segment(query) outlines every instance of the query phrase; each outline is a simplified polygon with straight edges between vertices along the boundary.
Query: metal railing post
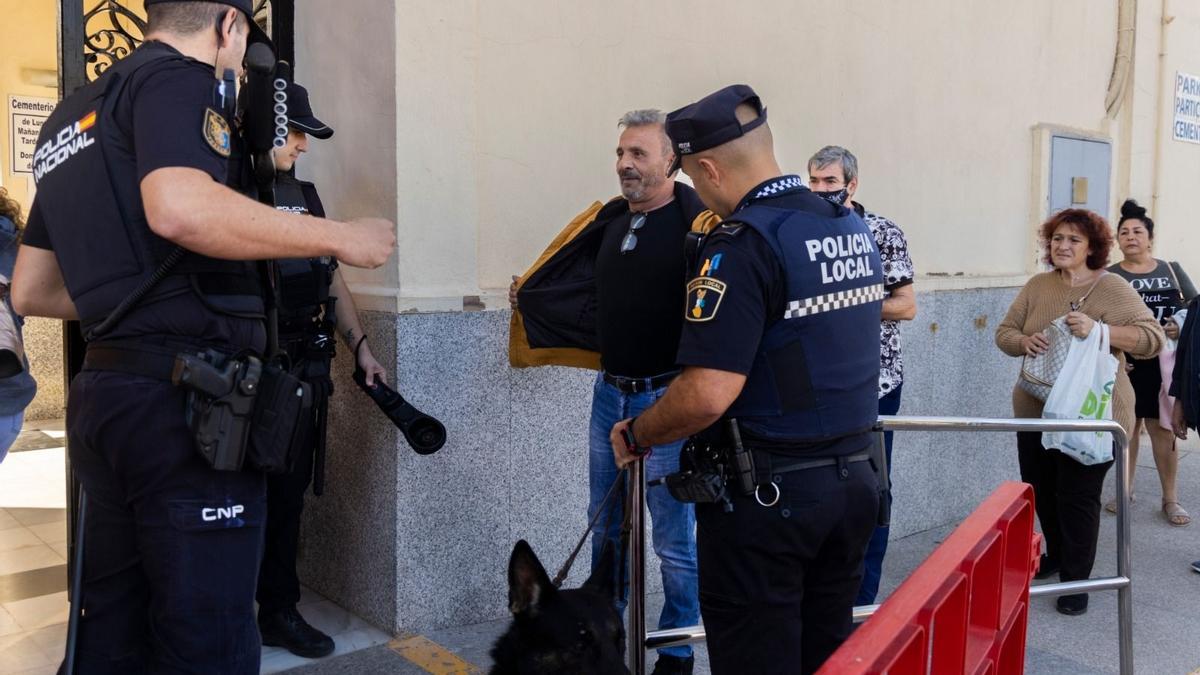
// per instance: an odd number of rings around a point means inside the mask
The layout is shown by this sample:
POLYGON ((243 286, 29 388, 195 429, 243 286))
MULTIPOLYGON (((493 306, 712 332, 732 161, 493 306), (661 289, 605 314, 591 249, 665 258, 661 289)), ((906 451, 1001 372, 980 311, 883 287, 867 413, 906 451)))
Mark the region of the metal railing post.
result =
MULTIPOLYGON (((880 416, 882 429, 892 431, 1038 432, 1053 431, 1095 431, 1112 433, 1116 475, 1117 521, 1117 576, 1039 585, 1030 588, 1030 597, 1050 597, 1076 593, 1116 590, 1118 594, 1118 634, 1120 675, 1133 675, 1132 587, 1131 541, 1129 511, 1132 486, 1127 451, 1128 440, 1124 429, 1114 421, 1023 419, 998 419, 955 417, 904 417, 880 416)), ((634 498, 635 510, 631 538, 631 565, 629 647, 630 668, 633 675, 645 675, 644 650, 700 643, 706 638, 703 625, 645 632, 644 582, 645 540, 644 532, 645 484, 640 461, 631 466, 630 483, 634 498)), ((854 622, 864 622, 879 609, 880 605, 854 607, 854 622)))
POLYGON ((629 616, 627 642, 628 648, 628 666, 632 675, 645 675, 645 644, 646 632, 645 609, 645 527, 644 519, 646 506, 646 484, 644 470, 644 460, 636 460, 629 465, 627 488, 631 491, 630 508, 629 562, 629 616))

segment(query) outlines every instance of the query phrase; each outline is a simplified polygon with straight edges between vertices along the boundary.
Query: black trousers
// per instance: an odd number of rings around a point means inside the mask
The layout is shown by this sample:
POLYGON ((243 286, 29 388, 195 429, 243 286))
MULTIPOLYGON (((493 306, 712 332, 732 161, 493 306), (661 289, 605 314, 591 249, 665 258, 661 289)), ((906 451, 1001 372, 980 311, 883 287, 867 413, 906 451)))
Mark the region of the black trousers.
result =
POLYGON ((1048 557, 1061 563, 1060 581, 1084 580, 1090 577, 1095 559, 1100 520, 1101 496, 1104 479, 1113 462, 1090 466, 1083 465, 1055 449, 1043 449, 1040 434, 1036 432, 1017 432, 1021 479, 1034 487, 1036 511, 1041 524, 1048 557))
POLYGON ((67 413, 68 445, 71 464, 87 495, 82 600, 85 612, 79 630, 75 671, 82 674, 187 673, 258 674, 262 650, 252 608, 265 512, 263 475, 254 472, 215 472, 197 452, 184 420, 184 391, 168 382, 114 372, 83 371, 71 383, 67 413))
POLYGON ((265 539, 262 563, 259 573, 257 596, 260 616, 265 616, 295 605, 300 601, 300 581, 296 570, 301 520, 305 494, 312 481, 315 449, 318 431, 316 420, 320 407, 327 405, 331 383, 327 389, 327 375, 322 381, 309 381, 314 393, 313 416, 308 422, 291 471, 267 476, 267 509, 265 539))
MULTIPOLYGON (((777 505, 763 508, 752 496, 735 496, 733 512, 727 514, 719 503, 696 505, 700 603, 713 675, 733 674, 814 673, 851 633, 853 604, 862 579, 864 552, 876 524, 879 497, 877 481, 868 461, 845 464, 844 474, 837 465, 777 475, 781 495, 777 505)), ((764 488, 764 501, 770 502, 771 489, 764 488)))

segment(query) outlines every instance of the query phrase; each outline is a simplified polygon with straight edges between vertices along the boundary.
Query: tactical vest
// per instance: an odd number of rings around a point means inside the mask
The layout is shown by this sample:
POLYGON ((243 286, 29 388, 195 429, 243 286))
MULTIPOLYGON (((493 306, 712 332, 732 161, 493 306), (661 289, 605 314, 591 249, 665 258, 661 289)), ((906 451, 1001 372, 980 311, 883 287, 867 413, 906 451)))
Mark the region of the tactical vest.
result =
MULTIPOLYGON (((132 146, 116 119, 115 109, 135 71, 149 65, 184 56, 158 48, 141 48, 108 69, 102 76, 62 101, 44 124, 37 143, 33 164, 39 196, 38 204, 69 293, 77 309, 84 331, 103 320, 119 303, 150 278, 176 246, 155 234, 146 223, 137 177, 129 167, 116 166, 117 149, 132 146)), ((166 302, 187 293, 195 293, 208 308, 220 314, 246 318, 262 318, 265 310, 260 286, 253 263, 217 260, 189 252, 139 304, 166 302)))
POLYGON ((787 299, 784 314, 768 324, 743 390, 728 411, 749 434, 763 438, 804 442, 832 439, 869 429, 878 418, 879 327, 884 289, 880 257, 869 228, 856 214, 840 206, 837 218, 759 204, 753 204, 734 213, 723 225, 740 223, 760 233, 777 256, 785 276, 787 299))
MULTIPOLYGON (((329 257, 286 259, 276 262, 281 332, 293 332, 296 328, 309 323, 322 312, 329 300, 329 291, 337 265, 336 260, 329 257)), ((325 217, 323 206, 312 183, 300 181, 289 175, 277 174, 275 188, 276 208, 288 212, 325 217)), ((334 317, 328 316, 328 320, 333 321, 334 317)))

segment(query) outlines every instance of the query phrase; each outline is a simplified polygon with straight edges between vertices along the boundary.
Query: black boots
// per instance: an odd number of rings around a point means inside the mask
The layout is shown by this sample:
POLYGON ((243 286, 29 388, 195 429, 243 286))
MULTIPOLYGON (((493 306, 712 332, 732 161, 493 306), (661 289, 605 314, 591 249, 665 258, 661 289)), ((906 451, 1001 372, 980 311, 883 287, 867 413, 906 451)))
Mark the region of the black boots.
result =
POLYGON ((309 658, 320 658, 331 654, 335 647, 333 639, 313 627, 305 621, 296 608, 292 606, 270 614, 260 614, 258 620, 263 646, 279 646, 298 656, 309 658))

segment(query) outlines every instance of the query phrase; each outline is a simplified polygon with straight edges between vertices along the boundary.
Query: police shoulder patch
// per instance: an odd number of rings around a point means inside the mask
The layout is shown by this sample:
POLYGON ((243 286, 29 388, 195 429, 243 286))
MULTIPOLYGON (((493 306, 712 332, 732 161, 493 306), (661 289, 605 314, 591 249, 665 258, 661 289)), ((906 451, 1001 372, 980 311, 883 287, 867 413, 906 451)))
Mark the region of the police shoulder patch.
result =
POLYGON ((231 153, 231 132, 230 127, 224 116, 211 108, 206 108, 202 131, 204 138, 210 148, 222 157, 229 157, 231 153))
POLYGON ((685 313, 685 317, 688 321, 697 322, 704 322, 713 319, 716 315, 727 287, 726 283, 708 276, 700 276, 692 280, 687 286, 687 301, 685 313))

